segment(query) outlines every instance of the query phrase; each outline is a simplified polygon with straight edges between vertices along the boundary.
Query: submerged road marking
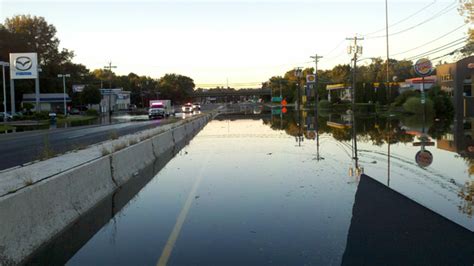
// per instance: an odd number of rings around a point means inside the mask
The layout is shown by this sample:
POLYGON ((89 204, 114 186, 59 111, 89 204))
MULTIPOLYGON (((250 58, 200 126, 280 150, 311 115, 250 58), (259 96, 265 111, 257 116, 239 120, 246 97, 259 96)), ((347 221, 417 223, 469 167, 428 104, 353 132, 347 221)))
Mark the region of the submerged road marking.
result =
MULTIPOLYGON (((191 207, 193 201, 196 195, 195 195, 203 176, 204 169, 206 164, 203 164, 195 181, 191 190, 179 215, 172 231, 163 250, 161 255, 157 264, 159 266, 166 266, 169 259, 176 242, 179 236, 182 227, 186 219, 188 213, 191 207)), ((207 162, 207 157, 205 161, 207 162)))

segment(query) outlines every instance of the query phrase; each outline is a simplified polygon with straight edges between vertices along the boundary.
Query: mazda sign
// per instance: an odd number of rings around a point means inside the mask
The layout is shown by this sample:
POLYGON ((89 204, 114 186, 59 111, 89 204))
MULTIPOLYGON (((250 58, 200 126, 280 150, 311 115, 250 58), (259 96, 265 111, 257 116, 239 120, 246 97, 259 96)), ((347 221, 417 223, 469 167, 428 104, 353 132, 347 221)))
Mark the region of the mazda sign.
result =
POLYGON ((12 66, 10 69, 11 79, 35 79, 38 77, 38 73, 37 54, 35 53, 10 53, 10 65, 12 66))
POLYGON ((17 57, 15 61, 15 68, 20 71, 26 71, 32 68, 32 62, 31 58, 24 56, 20 56, 22 57, 17 57))

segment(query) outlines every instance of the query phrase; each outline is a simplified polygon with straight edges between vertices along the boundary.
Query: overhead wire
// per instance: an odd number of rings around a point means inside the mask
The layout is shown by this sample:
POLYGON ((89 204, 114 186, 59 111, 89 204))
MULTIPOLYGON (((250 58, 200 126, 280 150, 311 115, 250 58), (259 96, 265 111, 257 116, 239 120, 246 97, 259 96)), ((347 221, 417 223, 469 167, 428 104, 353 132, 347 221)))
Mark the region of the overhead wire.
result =
MULTIPOLYGON (((433 5, 437 2, 436 0, 423 7, 415 12, 404 18, 388 26, 388 28, 390 28, 400 24, 410 19, 415 16, 424 11, 431 6, 433 5)), ((364 36, 369 36, 379 32, 385 31, 386 29, 385 27, 380 29, 363 35, 364 36)))
MULTIPOLYGON (((389 38, 391 36, 399 35, 400 34, 411 30, 427 23, 435 19, 440 17, 445 14, 456 8, 457 1, 455 1, 450 4, 432 16, 414 25, 399 31, 389 34, 389 38)), ((379 35, 377 36, 368 36, 365 38, 370 39, 384 38, 387 36, 385 35, 379 35)))
POLYGON ((464 43, 468 39, 464 37, 462 38, 461 38, 436 48, 422 53, 408 58, 405 59, 407 60, 412 60, 430 55, 453 47, 464 43))
POLYGON ((439 40, 460 29, 464 27, 469 24, 467 24, 465 23, 460 26, 438 37, 423 44, 405 51, 392 54, 391 56, 395 56, 407 53, 425 46, 439 40))

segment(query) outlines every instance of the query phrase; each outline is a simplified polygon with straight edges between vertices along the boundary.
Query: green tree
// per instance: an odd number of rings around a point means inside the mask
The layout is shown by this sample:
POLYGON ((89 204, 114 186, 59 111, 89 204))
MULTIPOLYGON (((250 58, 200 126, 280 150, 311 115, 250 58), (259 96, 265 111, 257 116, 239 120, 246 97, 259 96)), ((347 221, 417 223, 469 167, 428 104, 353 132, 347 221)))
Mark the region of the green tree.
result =
POLYGON ((159 91, 161 95, 161 98, 166 99, 171 99, 172 101, 181 103, 185 101, 189 100, 189 98, 193 92, 195 86, 194 82, 191 78, 184 76, 176 74, 167 74, 159 79, 158 83, 159 87, 159 91))
POLYGON ((373 83, 369 82, 364 84, 364 89, 366 97, 366 102, 370 102, 375 103, 376 101, 375 89, 374 88, 373 83))
POLYGON ((74 54, 70 51, 66 49, 59 50, 59 40, 56 36, 56 29, 52 24, 48 24, 44 18, 30 15, 18 15, 11 18, 7 18, 4 23, 3 27, 9 34, 5 35, 10 39, 6 40, 12 42, 11 50, 2 50, 1 56, 4 61, 7 57, 7 54, 13 52, 38 52, 39 62, 42 65, 48 65, 52 63, 57 64, 61 64, 70 61, 74 54))
POLYGON ((80 95, 81 101, 84 104, 90 105, 93 104, 99 104, 101 100, 101 95, 99 90, 97 87, 88 85, 84 89, 81 93, 80 95))
MULTIPOLYGON (((57 74, 61 73, 65 73, 73 75, 80 74, 72 71, 76 71, 78 67, 83 69, 82 73, 88 73, 87 69, 81 65, 77 66, 70 61, 74 55, 72 52, 66 49, 59 50, 59 40, 56 36, 56 28, 52 25, 47 23, 45 19, 41 17, 26 15, 18 15, 6 19, 4 24, 0 24, 0 60, 8 61, 10 53, 23 52, 34 52, 38 53, 38 58, 42 71, 40 74, 40 84, 42 92, 62 92, 62 82, 57 78, 57 74)), ((15 98, 18 103, 22 98, 22 94, 33 92, 35 84, 33 80, 17 80, 15 84, 15 98)), ((71 79, 67 79, 69 88, 71 79)))
POLYGON ((358 82, 356 83, 355 92, 355 102, 358 103, 363 103, 367 102, 366 98, 367 98, 364 88, 364 84, 362 82, 358 82))
POLYGON ((424 106, 421 102, 420 98, 416 97, 411 97, 407 99, 407 101, 403 104, 403 108, 406 112, 414 114, 423 114, 424 111, 426 111, 426 114, 432 114, 433 112, 433 101, 430 99, 426 99, 424 106))
POLYGON ((348 65, 337 65, 330 71, 329 76, 331 82, 336 83, 347 83, 350 81, 351 77, 351 67, 348 65))
MULTIPOLYGON (((474 21, 474 2, 471 0, 459 0, 459 9, 458 7, 459 14, 465 18, 465 22, 468 23, 472 24, 474 21)), ((460 51, 464 56, 468 56, 474 54, 474 29, 470 28, 469 27, 468 34, 468 41, 466 44, 460 51)))
POLYGON ((386 88, 384 83, 380 83, 376 93, 377 99, 377 103, 381 105, 386 105, 387 103, 387 93, 386 88))

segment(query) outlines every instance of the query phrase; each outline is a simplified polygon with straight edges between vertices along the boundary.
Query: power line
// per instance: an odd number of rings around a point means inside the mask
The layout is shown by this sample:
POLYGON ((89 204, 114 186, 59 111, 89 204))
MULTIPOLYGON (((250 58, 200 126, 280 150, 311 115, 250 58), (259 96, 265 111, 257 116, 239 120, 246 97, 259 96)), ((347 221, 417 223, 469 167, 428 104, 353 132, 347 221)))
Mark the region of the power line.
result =
MULTIPOLYGON (((437 1, 435 0, 412 14, 402 19, 395 23, 388 26, 388 28, 390 28, 400 24, 401 23, 410 19, 415 16, 424 11, 428 8, 436 3, 437 1)), ((385 26, 384 28, 382 28, 373 32, 362 35, 364 36, 369 36, 379 32, 385 31, 386 30, 385 26)))
POLYGON ((346 42, 346 41, 344 38, 339 44, 335 46, 332 50, 325 54, 325 56, 327 56, 332 53, 346 42))
MULTIPOLYGON (((445 14, 458 7, 456 6, 457 2, 453 2, 447 6, 437 13, 425 20, 419 23, 399 31, 391 34, 388 36, 391 36, 398 35, 411 30, 425 24, 430 21, 440 17, 445 14)), ((371 36, 373 37, 368 36, 367 39, 371 39, 384 38, 387 36, 385 35, 379 35, 377 36, 371 36)))
POLYGON ((459 48, 458 48, 449 53, 445 54, 446 55, 439 56, 435 58, 431 59, 433 60, 437 60, 441 58, 445 58, 444 57, 452 55, 457 52, 461 50, 463 48, 461 47, 459 48))
POLYGON ((425 52, 418 55, 407 58, 406 60, 414 60, 414 59, 430 55, 453 47, 460 44, 464 43, 467 39, 464 37, 446 44, 431 50, 425 52))
POLYGON ((405 51, 393 54, 392 56, 396 56, 401 54, 405 54, 406 53, 417 49, 425 46, 426 45, 430 44, 441 39, 458 30, 462 28, 468 24, 464 24, 458 27, 453 30, 452 30, 447 33, 443 34, 443 35, 421 45, 410 49, 405 51))

